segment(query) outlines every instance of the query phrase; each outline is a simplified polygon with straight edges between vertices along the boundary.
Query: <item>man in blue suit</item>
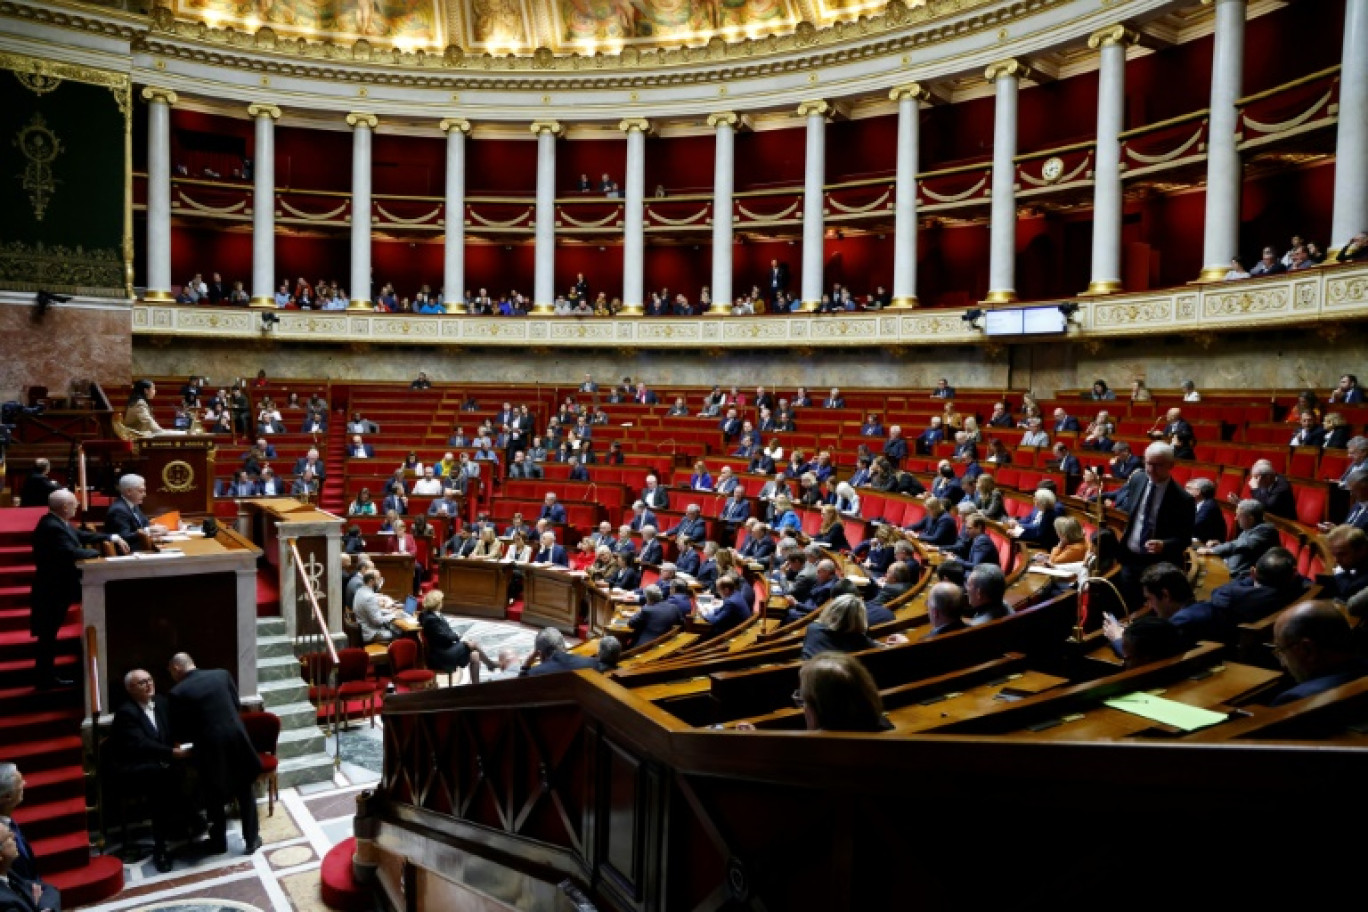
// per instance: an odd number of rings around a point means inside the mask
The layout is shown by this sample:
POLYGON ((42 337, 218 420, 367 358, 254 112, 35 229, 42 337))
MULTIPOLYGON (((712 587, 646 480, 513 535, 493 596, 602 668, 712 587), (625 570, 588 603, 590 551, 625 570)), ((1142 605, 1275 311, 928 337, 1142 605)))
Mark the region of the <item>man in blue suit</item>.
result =
POLYGON ((1054 420, 1054 432, 1077 432, 1081 429, 1077 418, 1069 415, 1063 408, 1056 408, 1053 414, 1054 420))
POLYGON ((1193 536, 1198 542, 1224 542, 1227 537, 1227 522, 1219 504, 1215 499, 1216 487, 1212 480, 1205 478, 1194 478, 1189 480, 1185 488, 1188 494, 1194 498, 1196 509, 1193 536))
POLYGON ((361 435, 357 434, 352 437, 351 443, 348 445, 347 452, 348 456, 354 458, 374 458, 374 448, 372 444, 365 443, 361 435))
POLYGON ((751 506, 744 494, 744 490, 738 485, 732 490, 732 499, 726 502, 722 508, 721 517, 723 522, 735 525, 742 523, 751 516, 751 506))
POLYGON ((540 547, 534 557, 534 562, 554 564, 563 567, 568 567, 569 563, 565 549, 557 543, 553 532, 546 532, 541 536, 540 547))
POLYGON ((981 563, 999 564, 999 557, 997 549, 992 539, 987 533, 987 519, 982 513, 973 513, 964 519, 964 532, 956 543, 942 549, 944 553, 955 556, 970 569, 981 563))
POLYGON ((561 524, 566 523, 566 512, 564 506, 557 503, 557 498, 554 492, 548 492, 545 496, 544 504, 538 516, 539 519, 546 519, 554 523, 561 524))
POLYGON ((1061 441, 1054 444, 1052 466, 1067 477, 1082 477, 1082 468, 1079 459, 1071 453, 1067 445, 1061 441))
POLYGON ((1038 489, 1034 496, 1035 509, 1024 519, 1019 522, 1012 522, 1011 526, 1016 537, 1037 547, 1048 550, 1053 548, 1059 543, 1058 535, 1054 527, 1054 522, 1058 515, 1057 502, 1054 494, 1044 489, 1038 489))
POLYGON ((934 445, 943 442, 945 438, 941 417, 933 416, 930 421, 930 426, 919 435, 916 442, 917 446, 917 452, 923 454, 930 454, 934 445))
POLYGON ((954 399, 956 394, 954 388, 950 386, 945 378, 941 378, 937 383, 936 387, 932 390, 931 397, 941 399, 954 399))
POLYGON ((658 526, 657 519, 654 513, 645 505, 643 501, 639 500, 633 504, 633 516, 629 523, 631 530, 639 532, 646 526, 658 526))
POLYGON ((677 540, 677 544, 679 552, 675 562, 678 571, 692 577, 697 577, 701 563, 701 558, 694 545, 694 541, 687 536, 680 535, 677 540))
POLYGON ((693 541, 698 542, 705 540, 707 536, 706 524, 700 514, 700 507, 696 504, 690 504, 686 509, 686 514, 676 525, 662 533, 665 537, 686 536, 693 541))
POLYGON ((534 649, 522 667, 521 674, 525 676, 536 676, 596 668, 596 662, 593 657, 573 655, 567 651, 563 635, 554 627, 547 627, 538 632, 534 641, 534 649))
POLYGON ((640 552, 638 556, 638 561, 643 564, 659 565, 663 560, 663 547, 656 535, 655 527, 650 525, 642 526, 641 532, 643 540, 640 552))
MULTIPOLYGON (((139 533, 151 529, 150 521, 142 511, 140 506, 146 496, 146 483, 141 476, 131 474, 120 477, 118 484, 120 496, 109 505, 103 530, 106 535, 119 537, 135 550, 148 547, 139 533)), ((245 472, 239 472, 237 478, 245 478, 245 472)), ((250 493, 240 496, 254 496, 254 489, 250 493)), ((251 481, 247 479, 248 487, 253 487, 251 481)))
POLYGON ((702 615, 702 619, 710 625, 708 631, 702 635, 702 639, 716 638, 734 629, 751 616, 751 607, 745 603, 733 578, 725 575, 717 581, 717 592, 723 603, 711 612, 702 615))
POLYGON ((628 626, 637 633, 632 644, 633 648, 647 644, 657 639, 682 623, 685 615, 677 602, 665 599, 660 586, 651 584, 644 589, 644 604, 635 616, 628 620, 628 626))

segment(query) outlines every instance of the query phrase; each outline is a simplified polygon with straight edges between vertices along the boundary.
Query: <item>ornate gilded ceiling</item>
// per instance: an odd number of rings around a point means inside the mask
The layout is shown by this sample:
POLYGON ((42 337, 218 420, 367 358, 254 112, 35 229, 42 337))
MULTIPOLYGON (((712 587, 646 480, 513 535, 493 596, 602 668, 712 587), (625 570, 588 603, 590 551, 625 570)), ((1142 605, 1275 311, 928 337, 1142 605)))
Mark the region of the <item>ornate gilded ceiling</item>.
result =
POLYGON ((251 33, 268 26, 278 37, 347 45, 363 39, 375 47, 392 47, 407 51, 444 52, 450 45, 471 53, 528 54, 542 47, 552 52, 613 53, 627 47, 702 45, 717 36, 729 41, 792 33, 801 28, 819 28, 882 12, 889 0, 168 0, 176 18, 251 33))

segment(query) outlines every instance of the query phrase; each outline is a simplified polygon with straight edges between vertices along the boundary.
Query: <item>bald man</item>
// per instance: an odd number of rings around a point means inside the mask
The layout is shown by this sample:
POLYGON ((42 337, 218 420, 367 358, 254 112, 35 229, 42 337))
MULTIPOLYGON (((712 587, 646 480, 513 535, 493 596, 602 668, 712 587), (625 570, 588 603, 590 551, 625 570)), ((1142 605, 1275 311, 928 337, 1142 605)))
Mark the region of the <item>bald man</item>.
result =
POLYGON ((1368 663, 1356 656, 1351 630, 1346 619, 1332 603, 1327 601, 1305 601, 1285 610, 1275 622, 1273 640, 1274 652, 1281 664, 1296 681, 1297 685, 1279 695, 1272 703, 1275 707, 1324 692, 1368 675, 1368 663))

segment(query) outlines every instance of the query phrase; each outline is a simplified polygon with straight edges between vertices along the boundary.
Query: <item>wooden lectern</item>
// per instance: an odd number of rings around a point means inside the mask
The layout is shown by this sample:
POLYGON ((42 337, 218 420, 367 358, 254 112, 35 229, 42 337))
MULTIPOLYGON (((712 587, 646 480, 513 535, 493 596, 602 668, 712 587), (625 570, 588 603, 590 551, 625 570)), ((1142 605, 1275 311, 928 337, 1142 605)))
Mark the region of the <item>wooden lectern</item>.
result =
POLYGON ((542 627, 555 627, 565 633, 573 635, 576 631, 581 606, 585 597, 586 573, 529 564, 525 567, 524 588, 525 607, 522 616, 522 623, 542 627))
POLYGON ((124 467, 145 477, 147 495, 142 507, 148 516, 174 509, 186 514, 214 513, 213 494, 217 439, 207 435, 168 435, 132 440, 133 454, 124 467))
POLYGON ((440 561, 439 585, 445 596, 444 612, 464 616, 501 619, 506 618, 508 591, 514 568, 511 563, 478 559, 447 557, 440 561))
POLYGON ((412 594, 415 565, 415 556, 411 554, 387 553, 370 553, 371 560, 382 576, 384 581, 381 592, 401 604, 412 594))
MULTIPOLYGON (((161 552, 143 552, 83 562, 83 625, 95 628, 100 686, 105 695, 122 694, 124 673, 140 666, 151 673, 161 694, 173 686, 166 667, 174 653, 187 651, 201 668, 224 668, 234 675, 243 702, 257 700, 256 561, 262 552, 232 530, 221 530, 216 538, 166 542, 161 552)), ((86 688, 86 715, 91 714, 90 689, 86 688)))

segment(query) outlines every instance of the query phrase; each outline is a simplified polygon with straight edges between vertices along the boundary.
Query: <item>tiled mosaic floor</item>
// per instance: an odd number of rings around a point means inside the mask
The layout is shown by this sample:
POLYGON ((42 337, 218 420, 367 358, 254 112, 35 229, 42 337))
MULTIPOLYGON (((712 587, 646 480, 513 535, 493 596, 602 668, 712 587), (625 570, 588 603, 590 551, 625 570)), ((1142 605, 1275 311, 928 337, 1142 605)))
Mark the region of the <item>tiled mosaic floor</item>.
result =
MULTIPOLYGON (((85 909, 112 912, 310 912, 325 910, 319 891, 319 868, 327 851, 351 834, 357 794, 377 783, 383 765, 382 724, 378 719, 375 727, 356 723, 341 735, 341 763, 332 781, 282 790, 273 816, 267 816, 265 800, 258 803, 263 848, 250 857, 243 857, 239 821, 230 818, 227 854, 207 856, 188 845, 173 850, 174 869, 164 875, 157 872, 150 856, 150 837, 138 844, 142 852, 131 852, 125 868, 125 889, 117 897, 85 909)), ((522 655, 531 649, 535 630, 508 623, 463 621, 453 624, 462 635, 472 637, 494 653, 507 646, 522 655)), ((334 741, 328 738, 328 752, 332 756, 334 741)))

